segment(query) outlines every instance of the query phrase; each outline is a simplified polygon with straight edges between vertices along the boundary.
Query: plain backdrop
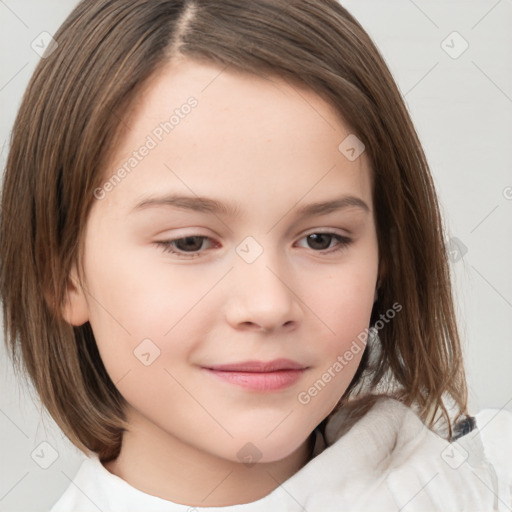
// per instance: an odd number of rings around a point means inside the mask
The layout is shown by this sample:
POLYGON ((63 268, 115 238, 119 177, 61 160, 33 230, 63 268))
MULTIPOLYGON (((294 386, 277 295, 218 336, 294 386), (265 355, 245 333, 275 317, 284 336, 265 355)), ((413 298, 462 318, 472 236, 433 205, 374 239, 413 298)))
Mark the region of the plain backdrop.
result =
MULTIPOLYGON (((470 393, 470 412, 475 413, 484 408, 512 409, 512 190, 512 0, 484 1, 452 0, 351 0, 342 2, 370 34, 385 58, 399 86, 423 145, 433 173, 451 246, 453 276, 456 292, 456 305, 463 340, 470 393)), ((2 345, 0 355, 0 511, 46 511, 58 499, 77 470, 83 455, 69 443, 51 419, 14 377, 10 362, 2 345), (37 454, 43 452, 56 460, 45 470, 38 462, 37 454)), ((0 163, 3 171, 8 151, 8 139, 25 87, 40 57, 30 45, 43 31, 53 34, 78 1, 71 0, 0 0, 0 163)))

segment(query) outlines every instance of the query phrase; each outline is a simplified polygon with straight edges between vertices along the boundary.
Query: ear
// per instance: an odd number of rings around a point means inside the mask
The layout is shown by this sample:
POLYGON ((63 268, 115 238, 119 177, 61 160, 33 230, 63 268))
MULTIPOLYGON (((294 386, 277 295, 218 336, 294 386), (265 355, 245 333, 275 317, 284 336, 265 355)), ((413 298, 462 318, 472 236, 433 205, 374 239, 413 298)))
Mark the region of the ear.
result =
POLYGON ((89 320, 89 311, 88 304, 86 300, 85 292, 79 282, 75 264, 73 266, 70 273, 65 301, 64 301, 61 312, 64 319, 69 323, 76 326, 80 326, 89 320))

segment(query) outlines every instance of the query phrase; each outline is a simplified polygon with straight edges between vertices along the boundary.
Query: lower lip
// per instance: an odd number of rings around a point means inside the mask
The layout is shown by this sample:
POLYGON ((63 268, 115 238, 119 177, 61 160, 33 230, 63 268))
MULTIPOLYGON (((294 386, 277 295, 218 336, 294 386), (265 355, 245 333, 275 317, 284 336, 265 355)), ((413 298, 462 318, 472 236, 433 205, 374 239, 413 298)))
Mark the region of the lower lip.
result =
POLYGON ((268 392, 283 389, 292 385, 298 381, 306 369, 292 370, 284 370, 269 372, 251 372, 221 371, 204 368, 211 374, 225 381, 253 391, 268 392))

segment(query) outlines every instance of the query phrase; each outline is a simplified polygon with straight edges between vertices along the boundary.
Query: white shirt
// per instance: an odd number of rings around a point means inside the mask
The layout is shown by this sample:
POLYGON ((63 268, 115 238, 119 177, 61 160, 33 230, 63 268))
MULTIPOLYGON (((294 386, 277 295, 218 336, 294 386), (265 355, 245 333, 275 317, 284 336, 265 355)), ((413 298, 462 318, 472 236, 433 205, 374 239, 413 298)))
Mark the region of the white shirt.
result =
POLYGON ((412 410, 396 400, 385 398, 379 401, 341 437, 336 432, 336 420, 326 430, 326 439, 318 435, 313 458, 280 486, 261 499, 246 504, 221 507, 194 507, 176 503, 142 492, 107 470, 96 456, 85 459, 72 482, 50 512, 188 512, 206 510, 210 512, 326 512, 353 511, 370 512, 399 511, 403 512, 512 511, 512 413, 505 411, 485 410, 476 415, 477 428, 451 444, 426 427, 412 410))

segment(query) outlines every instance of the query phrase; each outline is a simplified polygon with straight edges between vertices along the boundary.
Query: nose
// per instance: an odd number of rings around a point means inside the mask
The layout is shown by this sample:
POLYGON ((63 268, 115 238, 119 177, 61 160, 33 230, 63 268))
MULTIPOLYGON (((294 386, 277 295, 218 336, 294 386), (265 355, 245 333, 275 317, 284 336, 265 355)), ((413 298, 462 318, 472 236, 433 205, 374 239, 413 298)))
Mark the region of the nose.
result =
POLYGON ((300 294, 289 271, 283 271, 282 266, 277 266, 274 259, 266 258, 262 256, 254 262, 249 264, 243 261, 238 261, 231 273, 231 277, 228 287, 229 298, 226 302, 226 317, 229 324, 236 329, 260 330, 269 332, 281 329, 290 330, 297 327, 302 314, 300 294))

